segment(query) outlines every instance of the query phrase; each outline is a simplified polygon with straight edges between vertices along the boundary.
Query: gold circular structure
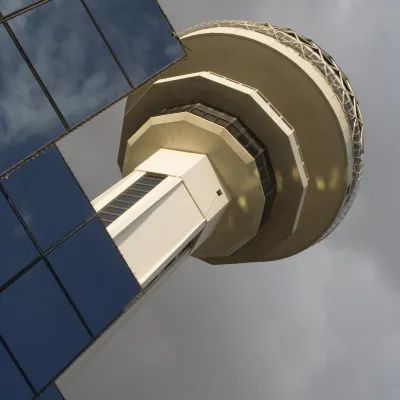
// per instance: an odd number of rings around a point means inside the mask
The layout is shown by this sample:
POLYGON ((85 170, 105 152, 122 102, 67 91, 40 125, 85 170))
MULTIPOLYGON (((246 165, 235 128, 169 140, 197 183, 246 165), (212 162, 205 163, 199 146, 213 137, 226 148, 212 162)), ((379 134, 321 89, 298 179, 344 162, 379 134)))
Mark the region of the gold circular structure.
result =
MULTIPOLYGON (((283 117, 294 128, 308 174, 308 187, 297 228, 290 236, 271 248, 268 227, 262 227, 256 236, 234 254, 227 257, 204 259, 213 264, 265 261, 284 258, 298 253, 326 237, 342 220, 353 202, 361 175, 364 149, 362 122, 358 104, 347 78, 330 56, 310 40, 287 29, 280 28, 264 23, 252 23, 244 21, 217 21, 190 28, 181 35, 182 42, 188 50, 188 57, 156 77, 163 79, 208 71, 257 90, 283 117)), ((122 168, 127 140, 136 132, 129 123, 129 113, 133 111, 138 100, 153 83, 151 82, 129 96, 120 147, 119 162, 122 168)), ((283 174, 273 163, 278 189, 277 197, 285 188, 285 182, 300 179, 296 167, 283 174)), ((192 101, 197 101, 195 91, 192 101)), ((273 161, 277 154, 270 154, 273 161)), ((225 111, 230 112, 229 106, 225 111)))

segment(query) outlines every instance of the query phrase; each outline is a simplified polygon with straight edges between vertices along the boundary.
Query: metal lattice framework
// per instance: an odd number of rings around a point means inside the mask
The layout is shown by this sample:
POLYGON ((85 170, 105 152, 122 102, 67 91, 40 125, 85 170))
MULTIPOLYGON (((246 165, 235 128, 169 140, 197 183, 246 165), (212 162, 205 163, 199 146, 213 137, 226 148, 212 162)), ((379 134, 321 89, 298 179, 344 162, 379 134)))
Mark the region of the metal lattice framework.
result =
POLYGON ((362 175, 364 150, 363 124, 358 102, 347 77, 341 70, 332 57, 311 40, 289 29, 275 26, 268 23, 258 22, 252 22, 236 20, 221 20, 193 26, 180 34, 181 39, 184 36, 197 31, 210 28, 225 27, 240 28, 264 34, 273 38, 282 44, 289 47, 294 50, 318 70, 333 90, 340 103, 345 114, 352 133, 353 151, 353 159, 354 159, 352 176, 353 178, 347 189, 345 201, 337 217, 319 241, 327 237, 340 223, 346 215, 354 201, 362 175))

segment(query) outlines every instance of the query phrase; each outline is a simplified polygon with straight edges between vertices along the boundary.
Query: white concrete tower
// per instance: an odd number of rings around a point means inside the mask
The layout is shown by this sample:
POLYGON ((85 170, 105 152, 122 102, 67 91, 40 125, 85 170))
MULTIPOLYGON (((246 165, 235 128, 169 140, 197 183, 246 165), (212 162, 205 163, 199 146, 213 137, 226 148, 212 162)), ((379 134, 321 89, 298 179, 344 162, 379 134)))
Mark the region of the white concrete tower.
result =
MULTIPOLYGON (((292 31, 265 23, 251 23, 243 21, 219 21, 193 27, 180 36, 188 54, 186 58, 165 71, 153 81, 143 86, 128 98, 120 146, 119 162, 124 178, 92 203, 142 287, 149 289, 180 260, 190 255, 213 264, 225 264, 270 261, 295 255, 326 237, 342 220, 353 202, 361 176, 364 150, 362 121, 358 104, 348 80, 331 57, 311 40, 292 31)), ((89 393, 85 385, 85 374, 107 367, 110 355, 118 348, 129 347, 130 316, 129 311, 76 363, 59 380, 58 385, 67 399, 83 399, 89 393)), ((104 382, 98 392, 89 392, 98 397, 112 382, 104 382)))

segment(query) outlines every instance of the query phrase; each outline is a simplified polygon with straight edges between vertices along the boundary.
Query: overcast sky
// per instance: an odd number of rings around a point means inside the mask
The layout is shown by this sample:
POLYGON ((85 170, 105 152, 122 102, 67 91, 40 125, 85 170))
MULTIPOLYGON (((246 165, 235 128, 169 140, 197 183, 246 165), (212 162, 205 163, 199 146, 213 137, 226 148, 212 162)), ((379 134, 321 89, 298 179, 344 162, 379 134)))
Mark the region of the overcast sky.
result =
MULTIPOLYGON (((397 138, 396 109, 398 103, 399 23, 400 4, 394 0, 375 1, 369 0, 246 0, 160 0, 161 4, 177 31, 204 21, 219 19, 242 19, 264 21, 292 28, 314 40, 331 54, 349 77, 359 100, 365 123, 366 147, 364 178, 354 206, 341 226, 324 242, 291 259, 273 263, 229 266, 211 266, 193 259, 187 261, 135 316, 137 327, 130 342, 137 353, 136 363, 127 372, 141 400, 266 400, 340 400, 400 399, 400 265, 398 251, 398 201, 397 158, 400 152, 397 138)), ((116 161, 124 104, 119 104, 61 142, 60 147, 90 197, 95 197, 120 178, 116 161)), ((120 390, 115 399, 133 398, 120 390)))

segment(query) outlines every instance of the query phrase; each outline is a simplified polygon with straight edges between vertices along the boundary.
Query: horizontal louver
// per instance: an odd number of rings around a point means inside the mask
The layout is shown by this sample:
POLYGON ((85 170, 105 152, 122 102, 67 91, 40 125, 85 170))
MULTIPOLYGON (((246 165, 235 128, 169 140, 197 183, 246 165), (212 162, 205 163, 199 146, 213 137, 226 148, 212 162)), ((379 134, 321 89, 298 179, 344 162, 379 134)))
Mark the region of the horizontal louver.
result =
POLYGON ((132 184, 102 209, 97 213, 105 225, 107 227, 141 199, 167 177, 164 175, 156 174, 152 173, 147 173, 132 184))

